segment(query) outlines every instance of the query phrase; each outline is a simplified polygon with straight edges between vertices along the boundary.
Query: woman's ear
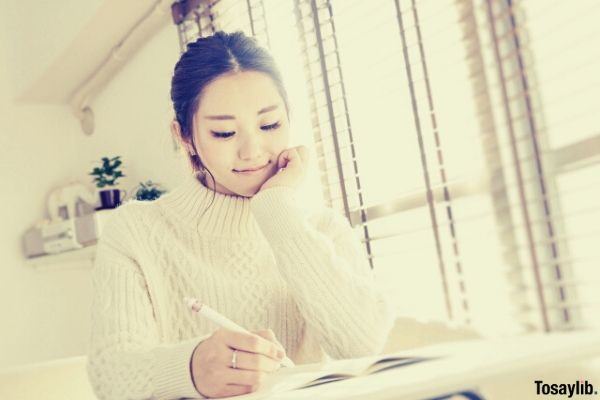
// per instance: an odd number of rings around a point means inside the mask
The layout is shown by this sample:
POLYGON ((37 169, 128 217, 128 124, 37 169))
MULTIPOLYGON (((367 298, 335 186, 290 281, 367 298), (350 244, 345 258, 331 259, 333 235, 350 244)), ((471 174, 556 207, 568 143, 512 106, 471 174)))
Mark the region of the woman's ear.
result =
POLYGON ((188 153, 195 154, 195 152, 193 149, 192 145, 186 141, 184 137, 182 136, 181 127, 178 121, 174 119, 171 123, 170 127, 172 135, 179 141, 179 143, 183 145, 188 153))
POLYGON ((181 130, 180 124, 175 119, 171 121, 170 128, 172 135, 178 140, 182 141, 181 130))

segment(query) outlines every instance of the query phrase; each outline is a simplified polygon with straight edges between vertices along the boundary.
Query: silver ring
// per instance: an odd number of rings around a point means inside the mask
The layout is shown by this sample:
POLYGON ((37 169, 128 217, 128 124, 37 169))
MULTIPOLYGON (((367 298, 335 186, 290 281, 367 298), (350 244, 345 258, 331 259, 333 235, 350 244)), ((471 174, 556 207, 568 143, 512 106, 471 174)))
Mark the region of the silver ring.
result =
POLYGON ((233 350, 232 361, 232 368, 237 369, 237 349, 235 349, 233 350))

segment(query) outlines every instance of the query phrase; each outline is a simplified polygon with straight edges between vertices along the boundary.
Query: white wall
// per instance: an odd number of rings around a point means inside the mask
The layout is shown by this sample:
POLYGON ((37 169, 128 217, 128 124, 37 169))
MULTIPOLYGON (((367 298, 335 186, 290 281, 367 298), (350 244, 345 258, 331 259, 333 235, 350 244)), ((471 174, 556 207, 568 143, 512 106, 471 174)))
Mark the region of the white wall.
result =
MULTIPOLYGON (((90 137, 84 135, 68 107, 56 105, 15 105, 10 91, 0 90, 0 181, 2 185, 0 244, 0 301, 2 305, 0 335, 0 368, 38 361, 85 354, 89 335, 89 309, 91 301, 90 269, 77 269, 36 272, 25 264, 21 246, 21 235, 35 222, 45 217, 45 198, 52 187, 73 178, 92 184, 88 174, 94 162, 104 156, 122 155, 126 177, 121 187, 128 190, 141 180, 152 179, 171 189, 187 171, 186 160, 174 153, 168 125, 171 117, 169 87, 173 67, 179 54, 178 41, 174 27, 168 26, 151 40, 105 89, 94 104, 97 131, 90 137)), ((0 87, 9 88, 14 75, 10 71, 19 69, 20 60, 12 58, 6 40, 0 40, 2 59, 0 65, 0 87)))

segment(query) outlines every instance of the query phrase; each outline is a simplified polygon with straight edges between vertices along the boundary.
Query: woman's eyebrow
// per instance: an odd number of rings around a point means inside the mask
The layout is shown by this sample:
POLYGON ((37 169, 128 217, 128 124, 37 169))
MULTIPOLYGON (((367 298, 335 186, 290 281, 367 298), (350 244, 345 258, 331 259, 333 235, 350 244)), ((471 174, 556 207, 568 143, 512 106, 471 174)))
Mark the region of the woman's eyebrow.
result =
MULTIPOLYGON (((212 116, 208 116, 204 117, 207 119, 214 120, 228 120, 235 119, 235 117, 231 115, 213 115, 212 116)), ((258 111, 257 115, 272 111, 278 108, 278 105, 272 105, 267 107, 266 107, 258 111)))
POLYGON ((278 105, 272 105, 267 107, 266 107, 258 111, 257 115, 259 115, 267 112, 272 111, 278 108, 278 105))

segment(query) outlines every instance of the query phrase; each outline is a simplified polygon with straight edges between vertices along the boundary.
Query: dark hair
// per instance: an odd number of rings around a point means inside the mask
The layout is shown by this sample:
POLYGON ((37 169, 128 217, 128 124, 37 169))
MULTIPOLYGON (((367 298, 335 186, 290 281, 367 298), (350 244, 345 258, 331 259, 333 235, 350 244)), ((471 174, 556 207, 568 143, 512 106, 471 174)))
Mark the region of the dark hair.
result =
MULTIPOLYGON (((175 113, 175 117, 181 128, 181 139, 191 143, 197 155, 188 155, 192 168, 196 172, 206 167, 202 164, 193 140, 193 116, 197 112, 203 89, 214 80, 224 74, 245 71, 255 71, 262 72, 270 76, 274 82, 284 102, 286 109, 289 113, 287 94, 283 85, 281 76, 273 58, 268 51, 258 45, 255 39, 247 36, 242 32, 226 33, 218 30, 214 35, 198 39, 194 42, 187 45, 187 49, 181 56, 175 67, 171 83, 171 97, 175 113)), ((213 178, 212 173, 206 170, 213 178)))

